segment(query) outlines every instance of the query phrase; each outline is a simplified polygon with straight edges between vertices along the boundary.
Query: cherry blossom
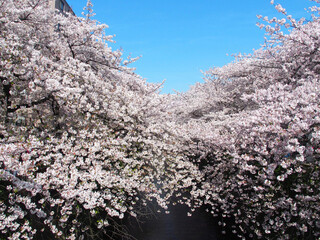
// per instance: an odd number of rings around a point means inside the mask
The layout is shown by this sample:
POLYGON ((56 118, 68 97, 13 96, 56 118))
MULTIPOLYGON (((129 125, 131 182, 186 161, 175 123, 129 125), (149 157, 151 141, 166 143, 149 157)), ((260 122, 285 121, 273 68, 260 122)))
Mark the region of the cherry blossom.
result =
MULTIPOLYGON (((87 14, 82 18, 53 12, 47 6, 47 1, 4 0, 0 2, 1 7, 0 90, 1 110, 0 125, 1 136, 0 145, 1 208, 0 216, 1 234, 8 239, 54 238, 73 239, 89 238, 93 239, 121 232, 117 221, 127 215, 137 217, 144 212, 143 207, 147 202, 154 201, 162 208, 166 209, 171 197, 196 185, 202 176, 196 165, 188 161, 182 139, 165 125, 156 121, 164 98, 158 94, 159 85, 147 83, 127 66, 133 59, 122 61, 121 52, 112 50, 109 45, 113 37, 106 34, 107 25, 92 20, 92 5, 89 0, 85 10, 87 14)), ((183 201, 188 204, 190 199, 183 201)))
POLYGON ((320 201, 319 186, 319 138, 320 114, 319 101, 320 97, 319 66, 319 40, 320 28, 318 11, 316 7, 311 8, 312 21, 296 20, 279 4, 274 7, 285 16, 281 19, 258 16, 265 24, 257 24, 266 31, 266 42, 262 48, 249 55, 237 55, 234 62, 222 67, 209 69, 205 74, 205 83, 196 85, 188 92, 173 96, 169 107, 177 124, 182 125, 180 136, 187 136, 196 143, 193 148, 199 157, 195 161, 206 176, 202 187, 203 193, 198 189, 193 193, 203 197, 204 203, 208 205, 213 215, 235 220, 234 231, 241 237, 272 239, 314 239, 320 237, 319 226, 320 201), (282 32, 282 28, 289 29, 282 32))
POLYGON ((158 207, 167 213, 169 204, 181 203, 191 207, 188 215, 204 204, 212 214, 221 218, 220 225, 225 226, 228 219, 235 220, 231 230, 242 238, 265 239, 315 239, 320 237, 320 183, 319 178, 320 160, 320 124, 319 39, 320 35, 319 0, 314 0, 315 6, 309 9, 310 19, 295 19, 279 4, 270 1, 282 15, 282 19, 259 16, 258 26, 266 31, 265 44, 251 54, 235 56, 235 61, 220 68, 212 68, 204 73, 205 83, 194 85, 188 92, 169 95, 159 94, 160 84, 147 83, 129 67, 135 58, 123 60, 121 51, 111 49, 113 35, 107 35, 108 26, 93 20, 92 4, 89 0, 82 17, 50 11, 47 0, 0 0, 0 233, 7 239, 55 239, 98 239, 113 238, 117 234, 128 237, 121 227, 121 219, 130 216, 137 219, 148 210, 148 203, 157 203, 158 207))

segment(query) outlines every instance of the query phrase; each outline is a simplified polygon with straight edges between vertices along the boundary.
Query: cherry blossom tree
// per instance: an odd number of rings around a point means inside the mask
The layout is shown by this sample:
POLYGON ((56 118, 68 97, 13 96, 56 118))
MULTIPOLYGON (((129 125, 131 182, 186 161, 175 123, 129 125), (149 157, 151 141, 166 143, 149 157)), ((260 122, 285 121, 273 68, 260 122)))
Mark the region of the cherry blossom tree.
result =
MULTIPOLYGON (((185 140, 172 131, 168 124, 157 121, 164 97, 158 94, 159 85, 148 84, 138 76, 127 65, 135 59, 122 60, 121 51, 114 51, 108 46, 113 39, 104 32, 107 26, 92 20, 92 3, 88 1, 85 17, 80 18, 67 14, 59 14, 50 10, 45 0, 0 0, 0 133, 0 235, 7 239, 96 239, 115 238, 119 232, 117 222, 127 214, 137 218, 148 201, 156 201, 162 209, 166 209, 170 197, 194 186, 201 180, 201 174, 195 165, 188 161, 185 156, 187 149, 184 145, 185 140)), ((190 200, 183 201, 188 204, 190 200)))
POLYGON ((320 183, 319 178, 320 160, 320 91, 319 87, 320 59, 319 46, 320 24, 318 0, 314 0, 316 5, 310 9, 310 20, 294 20, 281 5, 272 3, 279 12, 283 14, 283 19, 257 16, 265 22, 257 25, 267 32, 264 46, 250 55, 238 55, 234 62, 220 68, 209 69, 205 74, 205 83, 195 85, 186 93, 170 95, 159 95, 159 85, 147 83, 128 66, 134 59, 123 60, 121 51, 114 51, 109 47, 114 38, 106 34, 107 25, 92 20, 93 12, 90 0, 85 9, 86 13, 82 18, 50 11, 47 0, 0 0, 0 233, 6 239, 94 239, 117 238, 117 234, 127 234, 121 230, 120 220, 129 214, 137 219, 149 202, 155 202, 165 211, 173 196, 180 203, 187 204, 192 211, 203 203, 213 215, 234 220, 233 231, 241 237, 264 239, 315 239, 320 237, 320 183))
MULTIPOLYGON (((296 20, 279 4, 275 4, 275 8, 284 15, 283 19, 272 18, 257 16, 265 22, 257 25, 266 31, 265 46, 249 55, 238 55, 234 62, 223 67, 210 69, 205 74, 206 82, 193 87, 189 92, 173 96, 169 111, 175 113, 177 123, 185 125, 181 132, 181 136, 188 136, 197 143, 197 148, 193 148, 200 156, 196 160, 207 180, 203 182, 202 189, 195 189, 194 193, 204 200, 204 204, 208 204, 212 213, 225 219, 230 218, 234 220, 233 232, 244 238, 267 239, 317 239, 320 235, 320 178, 319 174, 320 160, 320 95, 319 82, 320 56, 319 45, 320 29, 319 6, 315 6, 309 9, 310 21, 304 19, 296 20)), ((226 224, 222 219, 221 224, 226 224)))

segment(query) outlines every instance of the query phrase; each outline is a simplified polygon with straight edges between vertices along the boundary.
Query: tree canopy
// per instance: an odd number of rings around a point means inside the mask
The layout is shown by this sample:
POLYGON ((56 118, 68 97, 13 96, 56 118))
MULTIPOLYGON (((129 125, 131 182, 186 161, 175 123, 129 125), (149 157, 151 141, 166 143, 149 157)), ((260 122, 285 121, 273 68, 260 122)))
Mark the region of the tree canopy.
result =
POLYGON ((47 0, 0 0, 0 225, 1 239, 72 239, 116 239, 118 234, 123 235, 117 220, 127 216, 138 218, 145 213, 148 202, 155 202, 165 211, 173 200, 189 206, 191 211, 204 204, 213 215, 234 219, 233 231, 241 237, 253 239, 315 239, 320 237, 320 105, 320 54, 319 50, 320 24, 318 0, 314 0, 315 6, 309 9, 310 20, 292 18, 281 5, 271 2, 282 15, 283 19, 258 16, 262 21, 258 26, 266 31, 265 46, 249 55, 238 55, 232 63, 223 67, 209 69, 205 74, 206 83, 194 85, 188 92, 171 95, 159 94, 160 85, 146 82, 128 66, 134 59, 122 59, 122 53, 109 47, 113 37, 105 33, 108 26, 92 19, 92 3, 88 1, 85 17, 77 17, 70 14, 59 14, 49 9, 47 0))

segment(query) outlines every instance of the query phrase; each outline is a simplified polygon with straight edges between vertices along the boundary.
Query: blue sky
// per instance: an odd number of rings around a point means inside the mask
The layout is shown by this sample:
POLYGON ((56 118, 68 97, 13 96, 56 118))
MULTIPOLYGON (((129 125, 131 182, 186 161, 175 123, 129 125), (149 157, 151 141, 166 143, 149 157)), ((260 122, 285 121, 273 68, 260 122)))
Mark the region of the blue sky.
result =
MULTIPOLYGON (((201 70, 205 71, 214 66, 222 66, 232 61, 232 57, 226 54, 251 53, 254 49, 258 49, 263 42, 264 32, 256 26, 257 19, 256 14, 270 17, 279 16, 268 0, 161 0, 92 0, 94 12, 96 13, 95 19, 102 23, 106 23, 109 27, 106 32, 111 35, 115 34, 116 43, 109 45, 114 49, 122 48, 126 57, 129 53, 133 57, 142 56, 132 67, 136 67, 136 73, 151 82, 161 82, 166 79, 162 92, 171 93, 175 90, 182 92, 188 91, 189 87, 197 82, 202 82, 201 70)), ((295 18, 305 15, 305 8, 313 4, 307 0, 275 0, 275 3, 281 3, 295 18)), ((80 16, 87 0, 67 0, 76 14, 80 16)))

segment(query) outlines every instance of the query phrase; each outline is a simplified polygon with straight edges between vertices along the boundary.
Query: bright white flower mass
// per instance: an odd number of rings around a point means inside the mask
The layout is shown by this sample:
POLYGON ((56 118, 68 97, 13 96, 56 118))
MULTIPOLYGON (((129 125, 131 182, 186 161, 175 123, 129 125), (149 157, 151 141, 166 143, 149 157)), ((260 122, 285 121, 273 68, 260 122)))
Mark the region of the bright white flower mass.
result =
MULTIPOLYGON (((147 201, 155 200, 161 206, 166 207, 170 197, 179 191, 196 185, 201 180, 201 174, 195 165, 188 162, 181 139, 172 132, 164 125, 155 121, 162 98, 157 92, 158 86, 146 83, 128 68, 121 65, 121 53, 117 51, 113 52, 107 45, 111 38, 103 33, 106 25, 98 24, 88 16, 81 18, 53 13, 46 7, 47 1, 19 1, 0 1, 1 9, 1 49, 0 54, 1 103, 0 141, 1 184, 6 188, 1 193, 1 232, 10 239, 20 237, 20 226, 28 226, 24 232, 25 238, 43 238, 44 234, 49 238, 63 235, 69 239, 89 237, 91 229, 102 236, 107 233, 110 219, 123 218, 125 212, 135 217, 140 215, 139 205, 147 201), (82 220, 91 218, 95 224, 82 220)), ((87 10, 91 14, 90 1, 87 10)))
POLYGON ((214 216, 234 219, 233 232, 243 237, 270 239, 309 239, 320 237, 320 183, 319 179, 320 159, 320 91, 319 87, 320 61, 319 45, 320 27, 319 8, 312 7, 312 21, 294 20, 281 5, 274 5, 284 15, 283 19, 258 17, 266 23, 258 25, 267 32, 267 40, 264 47, 250 55, 239 55, 233 63, 220 68, 209 69, 205 74, 206 83, 194 85, 186 94, 159 95, 159 85, 147 83, 126 66, 135 59, 122 60, 120 51, 112 51, 108 44, 113 38, 105 34, 106 25, 91 20, 92 12, 90 0, 86 6, 87 15, 82 18, 54 13, 47 9, 47 0, 0 0, 0 211, 0 232, 6 239, 82 239, 92 239, 93 231, 99 239, 106 237, 110 232, 119 230, 117 220, 130 216, 138 218, 143 215, 148 202, 153 201, 166 211, 171 200, 190 206, 190 212, 204 204, 214 216), (289 34, 282 33, 281 27, 289 28, 289 34))

